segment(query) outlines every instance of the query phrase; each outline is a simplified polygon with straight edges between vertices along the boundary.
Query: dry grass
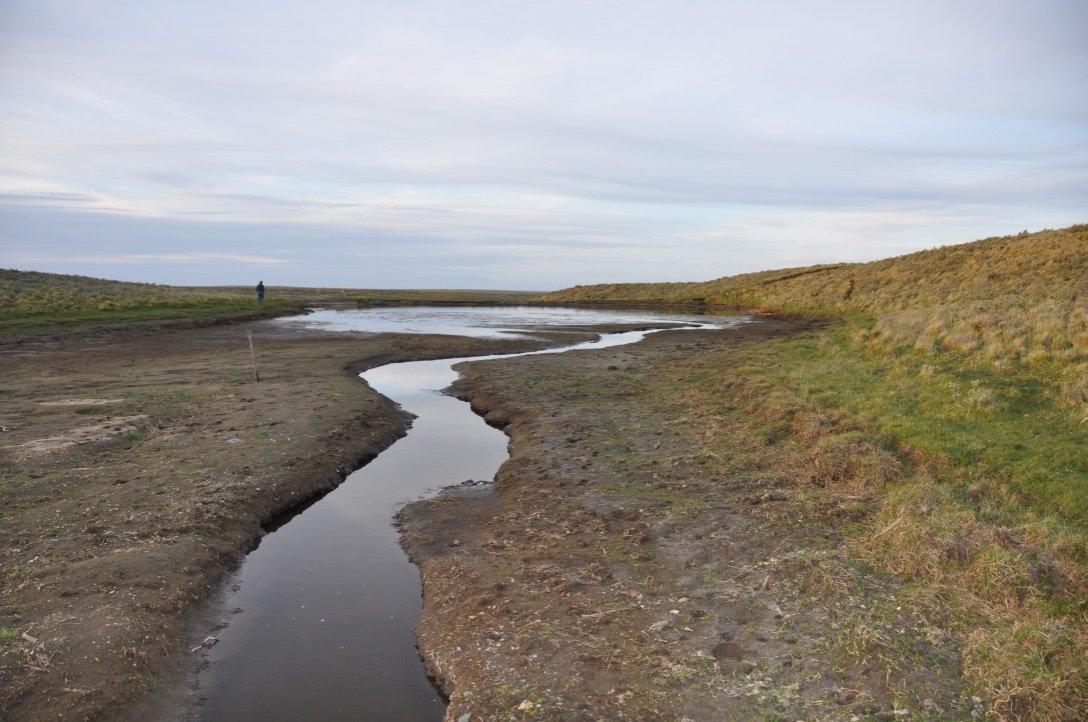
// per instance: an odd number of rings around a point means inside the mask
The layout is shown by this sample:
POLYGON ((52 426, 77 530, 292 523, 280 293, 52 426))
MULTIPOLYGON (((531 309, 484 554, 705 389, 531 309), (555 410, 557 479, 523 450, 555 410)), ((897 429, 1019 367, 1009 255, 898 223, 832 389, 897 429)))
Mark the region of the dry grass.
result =
MULTIPOLYGON (((120 282, 80 276, 0 269, 0 316, 9 317, 30 315, 96 311, 110 311, 154 307, 200 305, 237 301, 244 297, 240 293, 221 290, 191 289, 155 284, 120 282)), ((254 297, 247 293, 243 299, 250 300, 254 297)))
POLYGON ((1088 416, 1088 224, 986 240, 939 248, 872 263, 831 265, 747 274, 700 283, 598 285, 577 287, 546 295, 541 300, 575 303, 686 303, 733 306, 776 311, 848 316, 856 326, 856 342, 874 353, 892 354, 907 350, 935 356, 953 354, 998 368, 1033 367, 1055 376, 1062 401, 1083 417, 1088 416))
MULTIPOLYGON (((778 450, 781 470, 807 498, 812 511, 854 527, 844 548, 857 558, 919 584, 926 592, 909 603, 939 622, 942 633, 954 634, 962 648, 962 674, 986 701, 991 718, 1005 722, 1073 722, 1088 708, 1088 532, 1080 521, 1059 519, 1008 486, 1013 481, 990 478, 987 466, 940 453, 939 440, 927 439, 927 420, 910 425, 910 411, 889 412, 898 402, 882 400, 899 381, 887 358, 854 354, 844 333, 838 348, 828 339, 793 340, 745 350, 741 356, 706 360, 708 377, 700 394, 689 394, 691 403, 708 408, 725 400, 741 412, 733 421, 757 430, 778 450)), ((984 384, 966 384, 959 400, 944 392, 947 371, 925 364, 917 378, 917 398, 945 394, 952 417, 968 418, 983 433, 1018 417, 1025 436, 1054 434, 1047 425, 1076 427, 1069 419, 1023 419, 1016 408, 1004 408, 984 384)), ((1037 466, 1044 464, 1045 446, 1034 459, 1037 466)))

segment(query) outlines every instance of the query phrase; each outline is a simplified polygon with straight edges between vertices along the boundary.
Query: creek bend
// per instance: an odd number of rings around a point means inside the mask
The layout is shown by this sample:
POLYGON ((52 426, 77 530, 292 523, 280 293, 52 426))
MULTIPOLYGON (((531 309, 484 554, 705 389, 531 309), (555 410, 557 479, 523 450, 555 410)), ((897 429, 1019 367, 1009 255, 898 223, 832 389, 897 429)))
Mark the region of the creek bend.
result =
MULTIPOLYGON (((367 371, 361 376, 370 386, 416 416, 407 435, 286 524, 267 534, 220 591, 222 608, 231 612, 198 680, 201 703, 189 716, 206 722, 247 719, 276 720, 441 720, 446 705, 427 678, 415 647, 414 626, 421 613, 420 576, 399 545, 392 518, 400 505, 445 486, 469 480, 491 480, 507 456, 507 437, 475 415, 467 403, 440 393, 459 376, 452 367, 463 361, 512 357, 526 354, 501 354, 390 364, 367 371)), ((608 334, 595 341, 530 353, 555 353, 635 343, 652 330, 608 334)), ((695 327, 694 318, 661 315, 651 320, 695 327)), ((705 326, 720 327, 738 322, 733 318, 705 326)), ((486 326, 480 335, 506 333, 486 326)), ((632 322, 610 313, 612 323, 632 322)), ((331 317, 338 324, 348 323, 344 318, 331 317)))

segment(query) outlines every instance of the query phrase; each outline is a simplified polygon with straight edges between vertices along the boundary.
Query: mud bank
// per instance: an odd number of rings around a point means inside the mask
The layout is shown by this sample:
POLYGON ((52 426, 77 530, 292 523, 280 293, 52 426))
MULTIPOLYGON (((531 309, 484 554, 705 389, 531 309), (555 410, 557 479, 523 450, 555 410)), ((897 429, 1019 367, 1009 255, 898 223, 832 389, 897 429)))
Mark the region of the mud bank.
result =
POLYGON ((118 331, 3 341, 3 377, 0 381, 0 681, 0 718, 24 720, 130 719, 147 713, 140 700, 156 696, 190 664, 186 626, 187 614, 258 539, 265 524, 331 488, 403 434, 411 420, 357 379, 358 370, 393 361, 527 350, 549 344, 545 341, 486 341, 456 337, 314 333, 255 323, 146 332, 118 331), (253 331, 261 380, 255 383, 245 332, 253 331))
MULTIPOLYGON (((491 491, 464 487, 409 506, 400 515, 403 545, 422 572, 425 611, 416 631, 425 662, 450 698, 446 721, 529 720, 753 720, 964 719, 973 713, 957 666, 958 650, 934 626, 897 602, 900 584, 852 560, 841 548, 843 525, 866 514, 868 499, 810 493, 802 458, 777 449, 775 438, 738 416, 706 414, 690 383, 715 365, 691 363, 708 357, 728 368, 734 350, 812 328, 807 322, 766 319, 728 331, 661 332, 634 346, 465 364, 455 391, 489 421, 509 433, 512 453, 491 491), (899 653, 885 653, 865 639, 894 642, 899 653)), ((726 400, 733 391, 729 382, 715 388, 726 400)))

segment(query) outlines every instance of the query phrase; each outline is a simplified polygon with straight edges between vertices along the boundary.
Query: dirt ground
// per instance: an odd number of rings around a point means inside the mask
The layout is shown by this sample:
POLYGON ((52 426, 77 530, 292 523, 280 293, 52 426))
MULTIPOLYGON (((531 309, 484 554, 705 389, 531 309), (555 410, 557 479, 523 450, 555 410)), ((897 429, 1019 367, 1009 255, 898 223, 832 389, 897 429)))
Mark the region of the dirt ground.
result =
MULTIPOLYGON (((735 350, 806 330, 806 323, 767 319, 729 331, 662 332, 635 346, 465 364, 455 391, 511 437, 512 458, 501 468, 494 489, 458 488, 407 507, 399 516, 405 547, 423 572, 424 614, 416 632, 428 668, 450 697, 446 722, 505 720, 809 720, 964 720, 982 715, 981 700, 964 691, 956 642, 943 632, 941 623, 910 603, 912 589, 867 567, 844 551, 842 529, 867 514, 872 500, 809 484, 804 463, 742 417, 705 413, 704 400, 690 396, 692 378, 740 362, 735 350)), ((737 392, 731 381, 718 386, 722 400, 737 392)))
POLYGON ((359 381, 356 372, 389 361, 499 352, 541 346, 541 342, 481 341, 458 337, 303 333, 261 322, 201 328, 103 332, 0 341, 0 720, 96 720, 124 718, 133 703, 186 666, 186 614, 261 536, 263 523, 332 487, 403 433, 411 420, 359 381), (261 379, 256 382, 245 332, 252 330, 261 379))
MULTIPOLYGON (((775 441, 739 417, 706 417, 690 379, 733 362, 734 350, 806 330, 805 323, 765 319, 730 331, 662 332, 635 346, 467 364, 456 392, 510 435, 512 454, 493 487, 463 487, 406 508, 400 518, 405 546, 422 571, 425 609, 417 631, 426 664, 451 698, 446 720, 820 720, 971 719, 980 705, 963 691, 955 642, 909 604, 909 589, 851 559, 842 546, 844 524, 867 514, 868 499, 816 493, 797 481, 805 474, 775 441)), ((257 323, 196 329, 104 333, 3 344, 0 387, 0 720, 125 720, 191 665, 186 623, 195 606, 280 514, 331 487, 402 434, 411 421, 355 377, 357 371, 385 362, 517 350, 544 342, 483 341, 452 337, 302 333, 257 323), (254 381, 245 331, 253 330, 262 381, 254 381)), ((737 391, 722 384, 722 399, 737 391)))

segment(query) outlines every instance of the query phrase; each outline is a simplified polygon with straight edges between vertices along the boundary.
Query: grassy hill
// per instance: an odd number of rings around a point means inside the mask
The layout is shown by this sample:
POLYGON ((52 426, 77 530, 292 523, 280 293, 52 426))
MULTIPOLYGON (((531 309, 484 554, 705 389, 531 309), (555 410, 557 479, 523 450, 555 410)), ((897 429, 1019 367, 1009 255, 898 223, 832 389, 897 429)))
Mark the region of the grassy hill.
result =
POLYGON ((0 315, 7 317, 53 313, 124 310, 138 308, 199 305, 240 300, 243 296, 237 291, 195 289, 154 284, 113 281, 82 276, 0 269, 0 315))
POLYGON ((542 301, 585 304, 640 303, 719 305, 771 311, 809 313, 851 317, 859 339, 875 352, 913 349, 930 355, 959 354, 1004 368, 1042 364, 1065 369, 1070 404, 1088 404, 1088 387, 1080 381, 1088 369, 1088 224, 1068 228, 985 239, 972 243, 943 247, 871 263, 827 265, 746 274, 697 283, 627 284, 580 286, 541 296, 542 301))
POLYGON ((253 294, 219 289, 186 288, 155 284, 121 282, 80 276, 0 269, 0 333, 36 333, 107 326, 113 327, 136 324, 206 323, 264 317, 283 313, 300 307, 296 301, 274 300, 258 307, 253 294))
MULTIPOLYGON (((698 369, 676 391, 703 401, 717 417, 750 427, 778 449, 784 462, 800 459, 814 470, 796 480, 796 492, 811 496, 814 511, 871 503, 868 513, 845 525, 845 548, 869 565, 902 576, 914 591, 903 607, 934 621, 962 650, 962 672, 990 707, 987 718, 1001 720, 1080 720, 1088 706, 1088 224, 940 248, 871 263, 816 266, 740 275, 699 283, 629 284, 576 287, 544 296, 544 301, 585 304, 637 303, 718 305, 820 316, 832 320, 826 329, 805 336, 748 346, 720 358, 692 359, 698 369)), ((871 639, 872 653, 895 659, 895 639, 871 639)))
POLYGON ((644 284, 610 284, 574 287, 542 296, 543 300, 573 302, 644 302, 734 305, 801 311, 812 310, 878 312, 1014 297, 1031 300, 1059 297, 1068 300, 1088 291, 1088 223, 1064 229, 990 238, 966 244, 942 247, 870 263, 821 265, 745 274, 703 282, 644 284))
POLYGON ((30 333, 65 329, 136 324, 203 323, 265 317, 302 310, 308 303, 346 303, 364 306, 410 304, 515 304, 530 302, 537 294, 528 292, 459 290, 396 290, 284 287, 268 287, 268 296, 264 304, 257 306, 253 287, 181 287, 155 284, 114 281, 82 276, 0 269, 0 332, 30 333))

